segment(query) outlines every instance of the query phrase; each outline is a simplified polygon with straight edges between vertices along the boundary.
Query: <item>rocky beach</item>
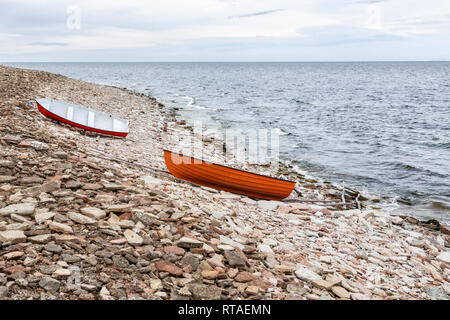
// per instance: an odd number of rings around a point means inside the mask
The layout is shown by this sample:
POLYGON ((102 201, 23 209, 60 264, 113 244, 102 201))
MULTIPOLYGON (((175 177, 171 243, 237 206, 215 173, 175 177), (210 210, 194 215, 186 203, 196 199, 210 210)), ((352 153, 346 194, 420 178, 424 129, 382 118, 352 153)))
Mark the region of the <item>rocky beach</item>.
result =
MULTIPOLYGON (((264 201, 197 186, 178 180, 166 173, 162 149, 172 147, 167 137, 189 137, 193 132, 176 115, 176 111, 163 105, 152 97, 119 88, 89 83, 50 73, 0 66, 0 299, 102 299, 106 300, 131 299, 267 299, 286 300, 353 299, 432 299, 447 300, 450 294, 450 229, 436 221, 422 222, 408 216, 393 216, 376 207, 355 201, 356 193, 325 190, 283 168, 279 169, 286 176, 298 180, 302 198, 291 197, 285 201, 264 201), (61 100, 86 106, 130 120, 130 133, 126 139, 97 136, 44 118, 30 101, 40 97, 61 100)), ((268 174, 263 168, 241 164, 241 168, 268 174)), ((204 150, 212 152, 216 147, 213 141, 204 141, 204 150)))

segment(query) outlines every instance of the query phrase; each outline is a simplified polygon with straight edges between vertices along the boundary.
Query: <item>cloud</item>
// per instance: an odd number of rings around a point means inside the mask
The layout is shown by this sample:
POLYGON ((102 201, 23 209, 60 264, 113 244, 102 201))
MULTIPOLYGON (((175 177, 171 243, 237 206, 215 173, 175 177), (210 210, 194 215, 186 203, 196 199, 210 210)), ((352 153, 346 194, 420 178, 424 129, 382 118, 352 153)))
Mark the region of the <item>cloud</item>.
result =
POLYGON ((235 16, 231 16, 230 18, 245 18, 249 17, 260 16, 269 14, 279 12, 284 10, 282 9, 276 9, 272 10, 262 11, 259 12, 251 13, 235 16))
POLYGON ((70 44, 66 42, 65 42, 34 42, 30 44, 33 46, 66 46, 70 44))
POLYGON ((298 32, 302 37, 301 43, 307 45, 329 46, 334 45, 342 45, 350 43, 375 42, 394 41, 403 40, 403 37, 393 34, 367 28, 354 27, 343 25, 329 25, 331 26, 298 29, 298 32))
MULTIPOLYGON (((176 56, 178 60, 197 58, 220 60, 224 57, 240 58, 255 57, 258 52, 265 59, 278 59, 296 57, 292 52, 308 49, 313 59, 316 55, 315 47, 322 49, 326 45, 330 60, 341 47, 349 47, 353 44, 378 45, 380 50, 388 40, 390 45, 420 42, 429 42, 428 52, 436 52, 440 48, 440 57, 450 55, 445 46, 449 42, 450 18, 450 2, 446 0, 360 0, 277 0, 191 0, 187 2, 183 0, 148 1, 140 0, 33 0, 0 0, 2 16, 0 20, 0 60, 22 57, 50 57, 54 59, 65 56, 82 59, 85 51, 85 58, 89 60, 89 53, 111 52, 110 56, 126 52, 122 59, 134 59, 176 56), (81 28, 73 30, 67 28, 68 13, 66 8, 75 4, 81 11, 81 28), (221 50, 226 51, 226 55, 221 55, 221 50), (152 55, 151 50, 159 53, 152 55)), ((302 52, 301 57, 307 57, 307 52, 302 52)), ((353 52, 347 51, 348 57, 352 56, 353 52)))

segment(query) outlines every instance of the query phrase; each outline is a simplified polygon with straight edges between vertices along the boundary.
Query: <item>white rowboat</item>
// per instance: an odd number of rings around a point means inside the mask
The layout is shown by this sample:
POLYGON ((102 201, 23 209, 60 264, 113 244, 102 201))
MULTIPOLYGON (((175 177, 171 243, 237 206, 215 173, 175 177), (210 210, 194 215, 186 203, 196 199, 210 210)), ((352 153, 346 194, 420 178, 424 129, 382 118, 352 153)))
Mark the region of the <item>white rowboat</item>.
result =
POLYGON ((126 137, 129 132, 129 121, 127 120, 121 119, 108 114, 81 106, 60 101, 48 99, 36 99, 36 101, 39 111, 45 116, 82 129, 108 135, 122 137, 126 137))

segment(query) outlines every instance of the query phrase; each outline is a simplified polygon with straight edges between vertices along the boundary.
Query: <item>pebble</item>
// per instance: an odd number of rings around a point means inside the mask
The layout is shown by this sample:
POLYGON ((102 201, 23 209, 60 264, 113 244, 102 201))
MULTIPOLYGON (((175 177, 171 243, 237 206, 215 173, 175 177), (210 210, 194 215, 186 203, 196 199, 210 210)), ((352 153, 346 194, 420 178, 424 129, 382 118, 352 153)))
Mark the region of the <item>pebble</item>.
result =
POLYGON ((228 263, 231 267, 242 267, 246 266, 246 261, 243 257, 233 250, 226 250, 225 252, 224 250, 224 255, 228 263))
POLYGON ((78 223, 81 224, 92 224, 96 223, 96 220, 82 214, 81 214, 74 212, 69 212, 67 215, 67 217, 73 221, 78 223))
POLYGON ((312 282, 316 280, 320 279, 320 276, 313 271, 307 268, 303 267, 300 267, 296 269, 295 274, 300 280, 308 282, 312 282))
POLYGON ((444 252, 440 254, 436 257, 437 259, 448 264, 450 264, 450 251, 446 251, 448 252, 444 252))
POLYGON ((183 270, 172 263, 171 263, 167 261, 157 261, 155 264, 156 269, 161 272, 168 272, 168 273, 176 276, 180 276, 183 274, 183 270))
POLYGON ((56 214, 55 212, 42 212, 44 213, 39 213, 35 214, 34 218, 35 218, 36 223, 40 224, 43 223, 48 220, 53 218, 56 214))
POLYGON ((0 209, 0 216, 3 215, 3 216, 7 215, 16 214, 25 216, 29 216, 33 214, 36 208, 34 204, 26 203, 23 203, 19 204, 13 204, 6 207, 2 209, 0 209))
POLYGON ((39 286, 40 286, 46 290, 55 292, 59 290, 61 284, 60 281, 57 280, 50 277, 46 277, 41 280, 40 279, 39 286))
POLYGON ((203 242, 190 238, 186 237, 182 237, 177 243, 177 246, 188 249, 191 248, 199 248, 203 247, 203 242))
POLYGON ((73 228, 65 224, 56 222, 52 221, 54 222, 49 223, 49 228, 52 230, 63 233, 72 234, 73 232, 73 228))
POLYGON ((13 244, 18 243, 20 243, 26 241, 27 237, 25 235, 23 231, 19 230, 10 230, 6 231, 1 231, 0 234, 0 241, 3 242, 9 242, 13 244))
POLYGON ((128 230, 125 230, 124 235, 127 240, 129 244, 138 246, 142 244, 143 242, 143 238, 131 230, 130 229, 126 229, 128 230))
POLYGON ((334 294, 340 298, 345 299, 350 299, 350 294, 347 290, 342 287, 338 286, 335 286, 331 289, 334 294))
POLYGON ((80 210, 82 214, 91 218, 98 220, 102 219, 106 217, 106 213, 105 211, 95 207, 83 207, 85 208, 81 208, 80 210))

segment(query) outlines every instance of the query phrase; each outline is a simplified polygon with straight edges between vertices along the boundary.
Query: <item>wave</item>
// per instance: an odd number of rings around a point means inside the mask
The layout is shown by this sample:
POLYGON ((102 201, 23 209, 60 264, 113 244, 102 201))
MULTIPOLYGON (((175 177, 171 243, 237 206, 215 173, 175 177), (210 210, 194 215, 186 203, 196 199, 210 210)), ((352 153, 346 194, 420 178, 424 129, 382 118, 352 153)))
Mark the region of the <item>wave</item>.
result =
POLYGON ((275 128, 275 132, 279 135, 281 136, 290 135, 290 133, 285 132, 282 130, 278 128, 275 128))
POLYGON ((197 109, 207 109, 207 107, 197 105, 193 104, 190 106, 193 107, 197 109))
POLYGON ((394 169, 398 169, 407 171, 411 172, 415 172, 423 174, 427 174, 430 176, 434 176, 442 178, 446 178, 449 176, 448 175, 436 172, 431 170, 408 164, 399 162, 387 162, 389 163, 385 163, 392 167, 394 169))
POLYGON ((195 104, 196 103, 196 99, 194 97, 188 96, 184 96, 182 97, 188 101, 186 105, 189 106, 191 106, 195 104))

